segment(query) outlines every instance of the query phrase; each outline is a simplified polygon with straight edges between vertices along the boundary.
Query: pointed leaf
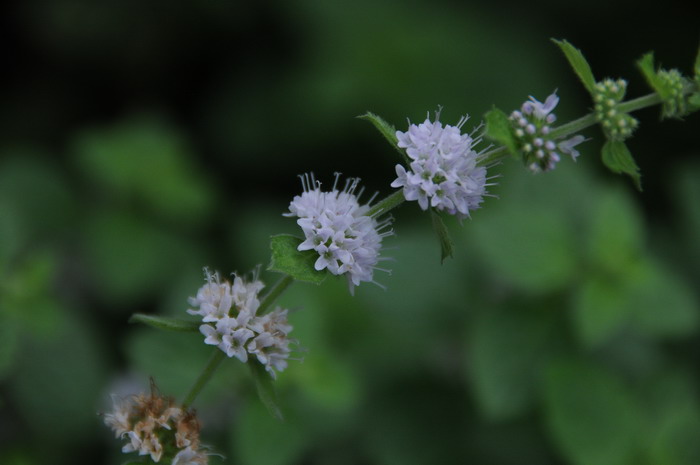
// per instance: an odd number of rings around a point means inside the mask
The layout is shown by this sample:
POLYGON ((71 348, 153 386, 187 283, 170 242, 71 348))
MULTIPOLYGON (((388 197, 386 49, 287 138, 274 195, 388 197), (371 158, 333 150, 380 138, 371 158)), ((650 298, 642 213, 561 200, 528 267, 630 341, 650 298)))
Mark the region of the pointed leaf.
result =
POLYGON ((628 175, 632 178, 636 188, 641 192, 641 178, 639 169, 627 147, 624 142, 607 140, 602 149, 602 160, 606 167, 615 173, 623 173, 628 175))
POLYGON ((169 331, 190 332, 199 332, 200 322, 177 318, 149 315, 137 313, 131 316, 128 323, 142 323, 151 326, 155 328, 169 331))
POLYGON ((501 110, 494 106, 485 116, 486 126, 486 136, 504 145, 514 157, 519 158, 516 141, 513 136, 512 127, 507 115, 501 110))
POLYGON ((326 277, 328 273, 321 271, 317 271, 314 266, 319 254, 312 250, 304 251, 300 251, 297 249, 303 240, 294 236, 285 234, 280 235, 272 236, 270 245, 272 253, 271 260, 268 270, 284 273, 291 276, 296 280, 320 284, 326 277))
POLYGON ((453 258, 453 243, 449 235, 449 232, 441 216, 433 210, 431 210, 431 217, 433 229, 437 236, 441 247, 441 263, 444 263, 444 260, 449 257, 453 258))
POLYGON ((637 61, 637 65, 650 87, 660 95, 664 97, 662 92, 663 90, 659 84, 657 77, 657 74, 654 68, 654 63, 653 52, 649 52, 642 56, 642 58, 637 61))
POLYGON ((398 147, 398 140, 395 127, 387 122, 379 116, 370 112, 365 113, 357 118, 371 122, 375 127, 384 137, 402 156, 407 162, 408 160, 405 152, 398 147))
POLYGON ((552 39, 555 44, 557 44, 564 54, 575 72, 587 90, 592 94, 595 90, 596 82, 590 66, 583 55, 581 51, 565 40, 560 41, 552 39))
POLYGON ((263 365, 254 359, 249 361, 248 365, 250 366, 252 375, 253 375, 258 395, 261 401, 271 415, 278 420, 282 421, 284 418, 280 408, 277 404, 276 395, 271 375, 266 371, 263 365))

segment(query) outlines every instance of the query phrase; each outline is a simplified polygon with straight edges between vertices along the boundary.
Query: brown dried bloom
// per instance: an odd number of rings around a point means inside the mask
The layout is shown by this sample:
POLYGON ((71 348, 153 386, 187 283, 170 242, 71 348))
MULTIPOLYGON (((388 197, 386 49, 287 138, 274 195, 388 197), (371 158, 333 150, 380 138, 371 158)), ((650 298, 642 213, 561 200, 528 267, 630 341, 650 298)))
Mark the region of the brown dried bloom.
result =
POLYGON ((200 424, 194 411, 178 407, 172 398, 161 396, 152 381, 151 383, 151 393, 131 396, 122 399, 112 395, 114 411, 104 415, 104 423, 113 429, 117 438, 125 438, 128 442, 122 449, 123 453, 136 452, 140 455, 149 455, 154 462, 159 462, 164 458, 174 465, 204 465, 208 463, 208 455, 200 450, 199 434, 200 424))

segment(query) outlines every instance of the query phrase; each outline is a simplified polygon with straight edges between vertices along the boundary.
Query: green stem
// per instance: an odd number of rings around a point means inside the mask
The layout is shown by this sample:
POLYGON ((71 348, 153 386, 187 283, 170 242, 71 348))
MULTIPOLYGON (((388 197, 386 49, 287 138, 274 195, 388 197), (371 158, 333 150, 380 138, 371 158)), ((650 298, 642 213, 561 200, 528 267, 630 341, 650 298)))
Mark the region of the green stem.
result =
MULTIPOLYGON (((191 405, 204 387, 209 381, 219 366, 221 362, 225 357, 225 353, 217 347, 214 351, 207 364, 202 371, 187 395, 183 403, 183 409, 191 405)), ((277 281, 262 300, 256 314, 263 315, 268 308, 269 309, 277 298, 295 281, 290 275, 285 275, 277 281)))
POLYGON ((262 300, 258 309, 256 313, 261 315, 265 313, 279 296, 294 282, 294 278, 288 275, 284 275, 278 280, 268 292, 262 300))
POLYGON ((396 207, 405 201, 403 194, 403 189, 400 189, 391 194, 378 202, 367 212, 367 216, 375 216, 380 214, 384 214, 396 207))
POLYGON ((202 371, 189 392, 183 403, 183 409, 187 408, 196 398, 200 392, 213 375, 226 354, 217 347, 214 351, 203 371, 202 371))

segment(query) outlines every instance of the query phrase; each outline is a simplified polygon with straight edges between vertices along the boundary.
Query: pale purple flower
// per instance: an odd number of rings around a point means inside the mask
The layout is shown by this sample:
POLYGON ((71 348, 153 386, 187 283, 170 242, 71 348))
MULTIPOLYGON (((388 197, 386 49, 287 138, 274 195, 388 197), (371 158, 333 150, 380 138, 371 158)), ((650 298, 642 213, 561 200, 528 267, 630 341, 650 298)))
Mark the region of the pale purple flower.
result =
POLYGON ((520 111, 516 110, 511 113, 510 120, 514 130, 514 134, 523 153, 526 166, 534 172, 548 171, 554 169, 561 157, 558 151, 569 155, 575 160, 579 153, 574 147, 585 140, 584 136, 576 135, 566 140, 557 142, 551 135, 551 124, 556 121, 556 116, 553 112, 559 101, 556 91, 547 97, 544 103, 540 102, 530 95, 528 101, 523 103, 520 111))
POLYGON ((460 219, 469 217, 471 211, 479 207, 486 192, 487 180, 485 167, 479 165, 481 153, 475 151, 474 147, 482 140, 481 135, 473 139, 472 134, 461 134, 461 127, 467 121, 467 117, 462 118, 456 126, 444 125, 439 121, 439 114, 436 114, 436 121, 432 122, 429 117, 420 125, 411 124, 406 132, 397 131, 398 147, 403 148, 411 161, 408 170, 400 164, 396 166, 397 179, 392 182, 391 187, 402 187, 405 199, 409 201, 417 201, 421 209, 426 210, 432 207, 456 216, 460 219))
POLYGON ((381 232, 391 224, 391 218, 380 221, 367 215, 370 208, 368 204, 360 205, 359 200, 361 193, 355 194, 360 180, 356 178, 348 178, 343 190, 336 189, 340 174, 336 174, 336 180, 331 192, 323 192, 311 173, 301 176, 304 192, 293 199, 285 216, 298 216, 297 224, 302 228, 305 239, 298 247, 299 251, 312 250, 319 254, 313 267, 319 271, 326 269, 334 275, 346 275, 351 293, 354 291, 354 287, 365 281, 374 282, 373 273, 376 268, 385 271, 375 265, 382 260, 380 256, 381 242, 384 237, 391 235, 391 231, 381 232))

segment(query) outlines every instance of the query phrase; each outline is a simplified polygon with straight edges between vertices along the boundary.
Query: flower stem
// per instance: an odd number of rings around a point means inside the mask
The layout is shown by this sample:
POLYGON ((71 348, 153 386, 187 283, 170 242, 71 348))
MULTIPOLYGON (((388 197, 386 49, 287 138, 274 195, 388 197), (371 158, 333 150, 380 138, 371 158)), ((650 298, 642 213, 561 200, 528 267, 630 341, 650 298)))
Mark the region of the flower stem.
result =
POLYGON ((288 275, 284 275, 275 283, 262 300, 259 307, 257 311, 258 314, 264 314, 271 306, 278 297, 294 282, 294 278, 288 275))
POLYGON ((225 353, 217 347, 214 351, 203 371, 200 374, 192 388, 190 390, 183 403, 183 409, 187 408, 196 398, 200 392, 210 379, 225 356, 225 353))
POLYGON ((378 202, 367 212, 367 216, 371 217, 377 215, 386 213, 399 205, 405 201, 403 193, 403 189, 396 191, 378 202))
MULTIPOLYGON (((214 374, 222 361, 225 357, 225 353, 217 347, 214 351, 207 364, 202 371, 187 395, 183 403, 183 409, 192 404, 198 395, 214 374)), ((275 300, 295 281, 290 275, 285 275, 279 279, 262 300, 257 311, 258 314, 264 314, 267 309, 271 307, 275 300)))

